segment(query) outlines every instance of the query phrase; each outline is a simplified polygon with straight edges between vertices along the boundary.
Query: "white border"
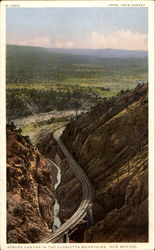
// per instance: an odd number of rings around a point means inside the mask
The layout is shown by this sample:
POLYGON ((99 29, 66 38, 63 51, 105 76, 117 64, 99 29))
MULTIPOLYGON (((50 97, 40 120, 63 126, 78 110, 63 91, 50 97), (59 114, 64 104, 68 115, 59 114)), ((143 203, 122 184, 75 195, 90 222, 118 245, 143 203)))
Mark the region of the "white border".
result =
MULTIPOLYGON (((154 18, 155 10, 153 5, 152 8, 149 8, 149 20, 148 35, 148 39, 149 59, 149 182, 148 180, 149 188, 149 236, 150 240, 155 238, 154 231, 154 221, 155 223, 154 211, 155 207, 154 206, 154 189, 155 185, 154 178, 154 165, 155 167, 154 154, 155 150, 154 143, 154 133, 155 129, 154 124, 155 116, 154 118, 155 112, 154 114, 155 102, 155 90, 154 86, 155 82, 154 75, 154 48, 154 24, 155 20, 154 18)), ((154 248, 155 250, 155 246, 154 244, 154 248)))
POLYGON ((0 229, 1 245, 0 243, 1 249, 26 249, 30 248, 37 249, 77 249, 75 248, 82 249, 127 249, 152 250, 155 248, 154 241, 154 164, 154 109, 155 105, 154 100, 154 34, 154 1, 114 1, 110 1, 107 0, 103 1, 5 1, 1 2, 0 9, 0 33, 1 37, 0 42, 0 59, 1 57, 0 78, 1 93, 0 100, 0 123, 1 121, 0 130, 0 140, 1 144, 0 151, 1 160, 0 173, 0 193, 1 199, 0 206, 1 218, 0 216, 1 225, 0 229), (6 5, 10 6, 19 5, 19 7, 39 7, 37 8, 46 7, 99 7, 115 7, 110 4, 116 4, 115 8, 120 7, 139 7, 136 5, 145 5, 149 10, 149 28, 148 33, 149 41, 148 39, 149 55, 149 243, 86 243, 78 244, 80 243, 72 244, 74 243, 66 244, 52 244, 6 244, 6 186, 6 147, 5 132, 6 134, 5 125, 5 113, 6 115, 5 106, 5 43, 5 13, 6 5), (122 6, 122 4, 126 4, 126 6, 122 6))
POLYGON ((6 136, 5 138, 6 132, 6 121, 5 116, 6 118, 5 102, 6 104, 5 97, 5 66, 6 64, 5 59, 6 45, 5 47, 6 42, 5 37, 5 10, 1 5, 0 12, 0 33, 1 37, 0 42, 0 56, 1 60, 0 73, 0 129, 0 143, 1 141, 0 154, 1 159, 0 162, 0 192, 1 196, 0 207, 0 235, 0 248, 2 244, 1 241, 6 243, 6 234, 3 233, 6 231, 6 203, 6 136))

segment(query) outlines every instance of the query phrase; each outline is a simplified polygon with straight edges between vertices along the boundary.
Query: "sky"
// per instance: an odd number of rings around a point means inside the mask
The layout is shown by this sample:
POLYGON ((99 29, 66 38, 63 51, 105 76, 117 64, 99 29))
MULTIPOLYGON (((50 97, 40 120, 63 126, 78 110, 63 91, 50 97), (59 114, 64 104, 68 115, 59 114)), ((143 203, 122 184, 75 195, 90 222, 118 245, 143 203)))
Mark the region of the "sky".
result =
POLYGON ((148 9, 145 7, 135 7, 125 8, 126 7, 119 8, 103 7, 93 8, 89 7, 85 8, 60 8, 52 7, 50 8, 7 8, 6 19, 6 36, 7 44, 11 44, 43 47, 50 48, 69 48, 92 49, 103 49, 110 48, 114 49, 137 50, 147 50, 148 28, 148 9))

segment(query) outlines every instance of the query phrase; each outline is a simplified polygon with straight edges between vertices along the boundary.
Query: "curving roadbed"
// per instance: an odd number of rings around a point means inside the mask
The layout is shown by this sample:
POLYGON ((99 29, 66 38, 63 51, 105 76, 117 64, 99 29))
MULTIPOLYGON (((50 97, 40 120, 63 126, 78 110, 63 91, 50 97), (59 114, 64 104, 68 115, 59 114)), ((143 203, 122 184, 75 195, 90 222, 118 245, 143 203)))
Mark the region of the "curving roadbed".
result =
POLYGON ((91 207, 93 200, 94 194, 94 190, 90 181, 85 173, 78 163, 75 160, 67 148, 62 142, 60 138, 61 135, 64 129, 64 127, 54 132, 54 138, 57 142, 66 157, 69 164, 79 179, 82 184, 83 193, 82 200, 79 207, 75 213, 73 214, 71 218, 67 220, 64 224, 62 224, 60 228, 55 231, 52 235, 45 238, 40 242, 43 243, 52 243, 56 242, 62 238, 64 234, 66 234, 69 230, 74 228, 77 224, 79 224, 82 219, 86 216, 87 212, 91 207))

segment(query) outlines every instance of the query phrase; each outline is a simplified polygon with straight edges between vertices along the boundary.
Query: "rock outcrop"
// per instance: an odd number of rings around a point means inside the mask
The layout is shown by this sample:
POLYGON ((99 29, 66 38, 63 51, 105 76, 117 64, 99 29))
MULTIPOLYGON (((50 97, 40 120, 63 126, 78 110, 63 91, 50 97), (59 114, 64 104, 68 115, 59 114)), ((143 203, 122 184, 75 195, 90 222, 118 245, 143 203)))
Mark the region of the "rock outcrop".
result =
POLYGON ((14 129, 7 129, 7 243, 31 243, 40 241, 43 237, 48 235, 52 233, 53 215, 54 193, 53 186, 52 171, 52 166, 49 166, 45 158, 40 154, 38 150, 31 145, 27 137, 23 137, 20 132, 14 129))
MULTIPOLYGON (((144 84, 122 94, 103 103, 99 104, 91 110, 91 113, 83 115, 71 123, 67 125, 62 136, 62 140, 87 174, 91 181, 95 189, 95 197, 93 207, 94 221, 94 225, 84 232, 84 242, 148 242, 148 149, 148 92, 147 85, 144 84)), ((69 187, 68 181, 64 180, 64 186, 69 187)), ((72 196, 79 194, 77 188, 72 196)), ((64 196, 69 194, 64 191, 64 196)), ((72 206, 72 200, 70 200, 70 206, 72 206)))

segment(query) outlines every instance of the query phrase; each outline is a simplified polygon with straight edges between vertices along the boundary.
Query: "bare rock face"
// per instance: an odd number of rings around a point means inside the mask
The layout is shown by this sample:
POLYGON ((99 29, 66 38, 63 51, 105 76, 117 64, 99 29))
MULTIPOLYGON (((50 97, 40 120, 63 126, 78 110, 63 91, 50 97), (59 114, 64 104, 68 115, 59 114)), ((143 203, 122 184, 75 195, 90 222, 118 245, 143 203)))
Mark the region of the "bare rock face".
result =
POLYGON ((38 242, 44 237, 52 233, 53 213, 54 195, 52 173, 52 167, 48 165, 48 164, 43 156, 41 156, 38 150, 30 145, 28 140, 25 138, 18 132, 14 130, 7 129, 7 209, 8 207, 7 216, 7 231, 8 243, 25 243, 38 242))
MULTIPOLYGON (((84 242, 147 242, 148 240, 148 159, 148 114, 147 85, 145 84, 135 89, 103 103, 99 104, 91 110, 91 113, 83 115, 71 123, 67 125, 62 136, 63 141, 87 174, 91 181, 95 189, 95 196, 93 208, 94 220, 94 225, 84 233, 84 242)), ((78 194, 76 189, 75 195, 78 194)))

